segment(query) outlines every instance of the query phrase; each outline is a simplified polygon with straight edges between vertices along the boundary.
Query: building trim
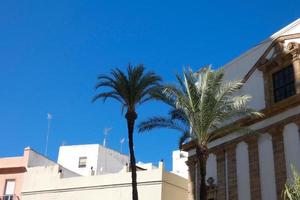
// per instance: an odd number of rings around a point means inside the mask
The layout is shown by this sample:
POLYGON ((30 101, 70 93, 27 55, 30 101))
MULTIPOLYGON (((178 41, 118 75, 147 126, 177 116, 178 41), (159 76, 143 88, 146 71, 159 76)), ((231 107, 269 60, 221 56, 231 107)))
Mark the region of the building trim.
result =
MULTIPOLYGON (((213 139, 212 143, 214 142, 216 143, 216 140, 221 138, 225 136, 228 136, 235 133, 233 132, 237 131, 231 128, 233 127, 237 127, 238 124, 241 127, 245 127, 254 126, 258 124, 265 123, 266 120, 269 120, 277 116, 277 114, 289 111, 292 108, 298 108, 298 105, 300 105, 300 93, 295 95, 275 104, 269 108, 264 109, 260 111, 264 116, 265 117, 259 118, 254 118, 246 117, 248 118, 243 118, 237 121, 218 130, 214 133, 217 136, 213 139)), ((187 143, 183 145, 182 146, 182 150, 187 151, 188 151, 194 148, 197 144, 196 140, 187 143)), ((240 137, 243 135, 241 134, 235 134, 233 137, 235 138, 240 137)), ((214 145, 209 145, 212 146, 218 145, 216 144, 214 145)), ((227 140, 231 140, 233 138, 231 138, 227 140)))

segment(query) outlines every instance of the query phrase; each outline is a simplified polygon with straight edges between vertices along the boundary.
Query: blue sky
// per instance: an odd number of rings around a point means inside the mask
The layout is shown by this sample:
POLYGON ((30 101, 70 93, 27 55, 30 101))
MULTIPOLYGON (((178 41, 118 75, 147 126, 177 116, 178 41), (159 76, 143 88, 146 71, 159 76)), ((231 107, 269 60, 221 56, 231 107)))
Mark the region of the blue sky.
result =
MULTIPOLYGON (((147 68, 156 72, 167 82, 174 82, 174 74, 181 71, 183 66, 190 66, 195 70, 204 65, 209 64, 218 67, 224 64, 299 17, 300 5, 296 0, 282 1, 278 0, 226 1, 164 1, 160 0, 142 1, 102 1, 64 0, 40 1, 11 0, 0 2, 0 133, 1 139, 0 157, 21 155, 24 147, 30 146, 40 152, 44 152, 47 124, 47 113, 51 112, 53 116, 48 152, 50 157, 56 161, 58 149, 61 144, 103 143, 103 128, 112 127, 108 140, 108 146, 116 150, 120 149, 120 139, 127 136, 126 124, 118 103, 112 102, 91 104, 91 99, 95 93, 94 88, 97 74, 106 73, 113 67, 125 68, 128 62, 134 64, 143 63, 147 68)), ((171 169, 171 151, 177 148, 179 133, 165 129, 135 136, 135 147, 137 160, 155 163, 161 159, 166 161, 167 168, 171 169)), ((140 108, 138 121, 154 115, 166 113, 167 107, 157 103, 149 103, 140 108)), ((124 152, 128 152, 127 143, 124 147, 124 152)))

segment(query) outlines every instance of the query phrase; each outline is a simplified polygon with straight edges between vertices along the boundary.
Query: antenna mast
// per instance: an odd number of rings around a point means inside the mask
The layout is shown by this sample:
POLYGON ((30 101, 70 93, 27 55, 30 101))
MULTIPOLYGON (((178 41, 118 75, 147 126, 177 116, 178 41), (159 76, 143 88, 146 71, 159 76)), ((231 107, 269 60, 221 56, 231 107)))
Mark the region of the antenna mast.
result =
POLYGON ((48 126, 47 131, 46 140, 45 151, 44 155, 47 156, 48 148, 48 144, 50 131, 50 127, 52 118, 52 115, 49 113, 47 113, 48 126))
POLYGON ((122 153, 123 147, 123 143, 125 142, 125 138, 122 138, 120 141, 120 153, 122 153))
POLYGON ((113 128, 105 128, 104 131, 104 135, 103 146, 106 147, 106 145, 107 137, 109 133, 112 129, 113 128))

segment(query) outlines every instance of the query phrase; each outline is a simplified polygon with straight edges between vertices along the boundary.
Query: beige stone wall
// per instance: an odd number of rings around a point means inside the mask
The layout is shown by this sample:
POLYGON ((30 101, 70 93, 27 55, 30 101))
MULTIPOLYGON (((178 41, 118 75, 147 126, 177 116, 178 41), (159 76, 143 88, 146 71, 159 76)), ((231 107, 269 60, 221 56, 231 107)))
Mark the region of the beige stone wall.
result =
MULTIPOLYGON (((30 168, 24 177, 24 184, 22 192, 22 200, 54 200, 52 199, 61 200, 81 200, 85 199, 94 200, 98 199, 113 200, 131 200, 131 176, 130 172, 124 171, 115 174, 111 174, 85 177, 62 178, 59 172, 59 166, 38 167, 30 168)), ((143 200, 179 200, 186 199, 187 193, 187 180, 176 175, 165 172, 162 165, 157 169, 144 171, 140 171, 137 173, 138 179, 138 186, 139 198, 143 200)))

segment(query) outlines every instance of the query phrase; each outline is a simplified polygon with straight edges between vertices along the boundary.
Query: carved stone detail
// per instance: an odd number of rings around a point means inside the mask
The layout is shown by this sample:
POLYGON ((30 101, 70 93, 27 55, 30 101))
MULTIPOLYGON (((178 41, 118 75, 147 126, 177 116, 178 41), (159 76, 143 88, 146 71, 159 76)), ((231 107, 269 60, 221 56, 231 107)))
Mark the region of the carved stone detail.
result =
POLYGON ((300 44, 295 42, 290 42, 287 46, 287 48, 292 56, 293 56, 293 61, 298 60, 300 59, 300 44))

